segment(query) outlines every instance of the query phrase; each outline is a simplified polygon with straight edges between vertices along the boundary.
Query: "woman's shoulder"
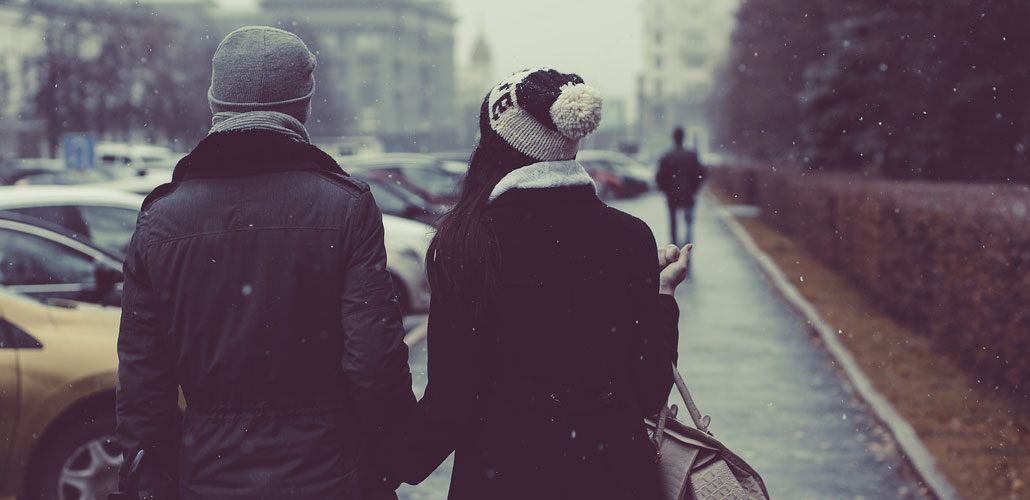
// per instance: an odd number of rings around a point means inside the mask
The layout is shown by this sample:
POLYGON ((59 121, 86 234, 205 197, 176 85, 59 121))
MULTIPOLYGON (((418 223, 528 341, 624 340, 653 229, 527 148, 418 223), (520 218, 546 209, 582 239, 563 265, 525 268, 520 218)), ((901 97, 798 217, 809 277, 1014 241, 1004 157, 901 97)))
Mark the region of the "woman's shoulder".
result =
POLYGON ((611 228, 622 231, 621 234, 627 237, 635 238, 656 246, 654 235, 649 225, 640 219, 615 208, 606 205, 603 210, 603 215, 611 228))

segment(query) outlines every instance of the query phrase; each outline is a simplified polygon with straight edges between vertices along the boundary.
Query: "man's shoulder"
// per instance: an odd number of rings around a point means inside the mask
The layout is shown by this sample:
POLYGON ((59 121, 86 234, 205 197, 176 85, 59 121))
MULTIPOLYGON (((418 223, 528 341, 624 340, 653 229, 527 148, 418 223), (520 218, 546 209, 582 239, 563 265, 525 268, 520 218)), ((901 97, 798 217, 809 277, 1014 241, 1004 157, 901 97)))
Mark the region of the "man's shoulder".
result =
POLYGON ((341 172, 335 172, 320 170, 313 173, 344 192, 355 197, 360 197, 366 193, 371 192, 368 184, 345 173, 341 172))
POLYGON ((150 194, 146 196, 142 205, 142 211, 146 212, 152 209, 163 199, 167 198, 175 192, 179 184, 174 182, 160 185, 153 190, 150 194))

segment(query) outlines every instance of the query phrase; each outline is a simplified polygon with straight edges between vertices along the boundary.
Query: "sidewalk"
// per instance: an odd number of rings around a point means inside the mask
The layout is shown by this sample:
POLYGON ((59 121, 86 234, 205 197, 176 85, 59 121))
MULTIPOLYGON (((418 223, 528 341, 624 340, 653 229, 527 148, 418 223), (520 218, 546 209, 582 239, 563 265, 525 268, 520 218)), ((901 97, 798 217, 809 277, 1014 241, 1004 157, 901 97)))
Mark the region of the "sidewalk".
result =
MULTIPOLYGON (((804 322, 765 280, 761 272, 707 205, 700 206, 697 215, 696 242, 691 279, 681 287, 677 296, 682 310, 680 354, 680 366, 702 412, 712 416, 712 432, 760 471, 774 499, 895 499, 926 498, 925 493, 897 453, 894 444, 861 404, 850 394, 826 353, 819 347, 804 322)), ((660 244, 668 242, 665 201, 656 194, 641 198, 612 204, 650 223, 660 244)), ((401 499, 445 499, 449 475, 449 462, 421 486, 401 489, 401 499)), ((425 356, 424 343, 412 348, 411 362, 417 390, 424 388, 425 356)))

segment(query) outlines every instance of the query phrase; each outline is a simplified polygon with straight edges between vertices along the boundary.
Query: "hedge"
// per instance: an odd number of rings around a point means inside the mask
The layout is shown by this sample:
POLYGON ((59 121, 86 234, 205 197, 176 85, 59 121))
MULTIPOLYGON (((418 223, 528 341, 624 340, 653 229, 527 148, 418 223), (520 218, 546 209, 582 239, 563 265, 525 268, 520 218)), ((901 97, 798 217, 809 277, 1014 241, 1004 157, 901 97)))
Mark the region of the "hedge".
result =
POLYGON ((727 167, 713 170, 712 181, 717 189, 743 203, 760 206, 763 220, 799 241, 824 262, 847 273, 892 315, 933 338, 941 349, 960 360, 978 380, 1008 388, 1016 395, 1030 396, 1030 187, 1022 185, 947 184, 874 180, 859 176, 812 174, 755 167, 727 167))

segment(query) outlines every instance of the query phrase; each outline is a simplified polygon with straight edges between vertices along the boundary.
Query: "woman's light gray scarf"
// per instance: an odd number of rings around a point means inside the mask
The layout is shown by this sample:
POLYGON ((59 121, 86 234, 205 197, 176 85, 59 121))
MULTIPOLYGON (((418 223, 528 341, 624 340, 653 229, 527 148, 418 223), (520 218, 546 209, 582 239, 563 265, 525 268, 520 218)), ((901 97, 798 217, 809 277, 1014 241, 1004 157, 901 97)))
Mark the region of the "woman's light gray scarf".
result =
POLYGON ((490 195, 489 202, 493 202, 505 192, 515 189, 538 189, 577 186, 594 186, 593 180, 581 164, 574 160, 552 161, 535 163, 515 170, 507 174, 496 186, 490 195))
POLYGON ((272 111, 253 111, 241 113, 224 111, 214 114, 209 135, 219 132, 250 130, 266 130, 281 133, 301 142, 310 143, 310 137, 305 127, 299 120, 288 114, 272 111))

